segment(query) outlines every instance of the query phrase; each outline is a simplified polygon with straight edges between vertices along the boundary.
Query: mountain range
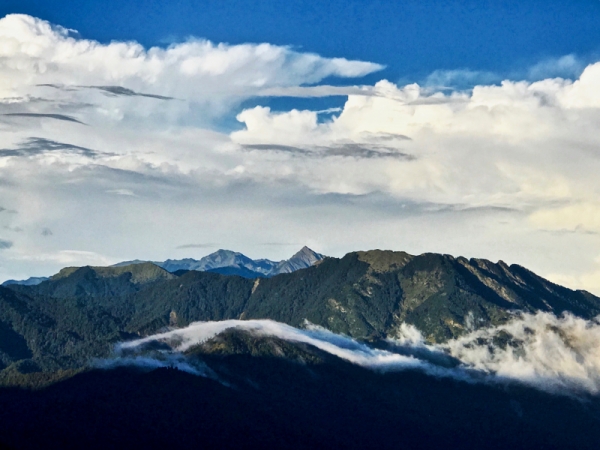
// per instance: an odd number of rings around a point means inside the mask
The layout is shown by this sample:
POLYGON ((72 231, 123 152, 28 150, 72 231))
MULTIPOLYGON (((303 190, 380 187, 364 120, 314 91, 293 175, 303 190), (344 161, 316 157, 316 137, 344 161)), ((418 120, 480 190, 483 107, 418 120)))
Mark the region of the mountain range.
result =
MULTIPOLYGON (((256 278, 271 277, 281 273, 290 273, 297 270, 310 267, 325 257, 305 246, 288 260, 274 261, 266 259, 254 260, 238 252, 221 249, 198 260, 190 258, 177 260, 171 259, 161 262, 153 261, 154 264, 172 273, 192 270, 218 273, 226 275, 237 275, 246 278, 256 278)), ((146 261, 135 260, 122 262, 114 266, 119 267, 148 262, 146 261)))
MULTIPOLYGON (((156 263, 139 261, 108 267, 71 267, 36 285, 14 284, 0 287, 0 387, 0 438, 16 448, 30 448, 19 437, 27 434, 23 424, 29 424, 41 441, 64 438, 71 448, 77 441, 99 449, 119 442, 156 444, 169 429, 190 446, 203 442, 236 447, 259 445, 307 448, 331 445, 352 448, 375 442, 382 448, 392 448, 403 439, 411 449, 450 444, 463 448, 525 448, 533 444, 547 448, 563 448, 571 442, 592 449, 600 428, 600 403, 595 395, 596 363, 577 342, 593 342, 595 318, 600 314, 600 299, 590 293, 561 287, 518 265, 430 253, 420 255, 378 250, 350 253, 341 258, 324 257, 305 248, 290 260, 272 264, 250 260, 235 252, 215 252, 209 259, 156 263), (486 375, 462 371, 467 362, 445 352, 475 331, 492 329, 502 331, 478 335, 462 347, 478 355, 497 349, 499 355, 527 355, 539 342, 525 348, 524 340, 541 330, 565 345, 561 349, 585 366, 589 377, 569 385, 585 386, 585 401, 571 400, 498 378, 491 384, 486 375), (589 335, 575 337, 554 323, 525 326, 522 334, 508 325, 525 313, 559 317, 565 313, 591 330, 589 335), (435 377, 415 369, 389 374, 355 365, 371 354, 374 362, 391 358, 401 361, 420 361, 421 366, 435 363, 435 377), (407 328, 424 339, 414 347, 401 347, 407 328), (228 431, 258 433, 244 443, 227 435, 228 431), (259 328, 285 330, 291 338, 260 333, 259 328), (175 348, 191 336, 206 336, 180 350, 175 348), (196 324, 208 321, 207 327, 225 327, 210 335, 196 324), (189 421, 196 413, 206 422, 196 430, 189 421), (133 341, 141 353, 123 351, 133 341), (153 338, 173 334, 172 342, 153 338), (99 360, 113 369, 98 369, 99 360), (239 323, 258 327, 241 329, 239 323), (50 411, 43 418, 35 411, 50 411), (94 432, 81 434, 78 427, 94 432), (476 423, 484 427, 473 432, 476 423)), ((557 374, 558 386, 572 378, 557 374)), ((542 388, 550 382, 541 378, 542 388)))
POLYGON ((26 360, 43 371, 82 367, 92 357, 104 357, 110 353, 113 343, 131 336, 150 335, 168 327, 184 327, 193 322, 238 319, 269 319, 301 328, 306 321, 355 338, 374 341, 397 336, 403 324, 413 325, 431 342, 444 342, 478 328, 501 325, 511 320, 516 312, 532 312, 545 311, 557 315, 567 311, 586 319, 592 319, 600 313, 600 298, 584 291, 574 291, 547 281, 521 266, 438 254, 409 255, 405 252, 375 251, 350 253, 341 259, 327 258, 308 268, 267 278, 248 278, 211 272, 177 270, 174 274, 150 262, 125 266, 65 268, 48 280, 34 286, 12 285, 0 288, 0 331, 4 337, 0 342, 0 369, 26 360))
MULTIPOLYGON (((172 273, 180 271, 187 271, 194 270, 241 276, 247 278, 270 277, 282 273, 290 273, 297 270, 309 267, 322 260, 324 256, 305 246, 288 260, 274 261, 266 259, 253 260, 238 252, 221 249, 198 260, 192 258, 178 259, 180 260, 169 259, 165 261, 152 261, 152 263, 172 273)), ((31 277, 25 280, 8 280, 2 283, 2 286, 17 285, 36 285, 51 278, 49 277, 31 277)), ((120 267, 151 262, 140 260, 133 260, 116 263, 113 267, 120 267)))

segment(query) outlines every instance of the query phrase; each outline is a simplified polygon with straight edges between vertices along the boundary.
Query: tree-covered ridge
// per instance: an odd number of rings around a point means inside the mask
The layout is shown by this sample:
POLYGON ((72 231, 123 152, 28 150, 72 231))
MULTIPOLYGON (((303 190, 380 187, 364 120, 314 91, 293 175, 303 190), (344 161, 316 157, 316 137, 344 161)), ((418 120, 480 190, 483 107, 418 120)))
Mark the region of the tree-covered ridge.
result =
POLYGON ((400 252, 374 250, 351 253, 342 258, 327 258, 309 268, 268 278, 252 279, 206 272, 191 271, 172 274, 151 263, 139 264, 123 267, 89 267, 66 269, 51 279, 36 286, 20 286, 0 287, 0 369, 21 373, 80 368, 93 358, 108 356, 116 342, 154 333, 167 327, 183 327, 195 321, 210 321, 232 319, 269 319, 301 327, 307 321, 359 339, 377 340, 396 336, 402 323, 414 324, 429 341, 441 342, 480 327, 500 324, 510 319, 515 311, 548 311, 558 315, 566 311, 588 319, 600 314, 600 299, 586 292, 571 290, 554 284, 519 266, 476 259, 455 258, 449 255, 427 254, 415 256, 400 252))
POLYGON ((189 358, 198 358, 211 368, 213 376, 201 377, 171 368, 162 368, 148 372, 129 367, 112 370, 92 370, 69 377, 44 389, 34 390, 0 388, 0 442, 15 448, 45 448, 51 443, 62 448, 168 448, 176 443, 187 448, 235 448, 360 449, 367 448, 390 449, 404 448, 417 449, 445 448, 476 449, 562 449, 566 448, 595 449, 600 435, 598 401, 583 402, 564 396, 551 395, 519 385, 496 385, 461 382, 450 378, 433 377, 416 370, 382 373, 360 367, 331 356, 324 362, 318 349, 281 342, 268 338, 250 339, 243 334, 227 333, 220 340, 207 343, 189 358), (273 353, 274 346, 282 347, 285 357, 273 353))

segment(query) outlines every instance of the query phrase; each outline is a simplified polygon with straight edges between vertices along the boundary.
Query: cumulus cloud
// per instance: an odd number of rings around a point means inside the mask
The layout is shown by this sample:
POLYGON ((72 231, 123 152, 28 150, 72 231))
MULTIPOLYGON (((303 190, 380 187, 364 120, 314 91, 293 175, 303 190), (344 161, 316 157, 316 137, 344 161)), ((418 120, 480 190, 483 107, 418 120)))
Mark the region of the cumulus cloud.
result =
MULTIPOLYGON (((451 203, 468 199, 471 204, 526 207, 541 202, 591 200, 590 183, 596 184, 588 167, 581 167, 583 159, 596 168, 598 163, 593 150, 599 143, 594 130, 598 123, 597 110, 600 104, 595 98, 600 90, 596 84, 600 78, 600 63, 586 68, 580 79, 573 82, 561 79, 545 80, 534 83, 505 81, 499 86, 476 86, 471 94, 458 93, 429 95, 417 85, 399 87, 384 81, 376 84, 376 96, 350 96, 341 114, 325 124, 318 121, 315 113, 310 111, 272 112, 267 108, 258 107, 243 111, 237 118, 245 124, 245 129, 232 134, 232 139, 247 148, 287 148, 311 145, 334 148, 340 145, 369 145, 369 137, 380 134, 409 136, 412 140, 397 142, 397 150, 412 156, 413 162, 387 166, 387 170, 366 170, 352 180, 357 186, 368 179, 374 188, 397 195, 409 194, 431 201, 451 203)), ((315 184, 327 177, 315 166, 317 172, 315 184)), ((543 220, 534 216, 532 222, 543 220)), ((594 222, 590 211, 588 220, 594 222)))
MULTIPOLYGON (((600 86, 600 63, 587 65, 578 77, 495 83, 480 77, 472 90, 435 90, 433 84, 400 86, 384 80, 372 86, 333 86, 320 84, 326 77, 359 77, 383 68, 375 63, 323 57, 269 44, 227 45, 196 39, 162 48, 145 48, 136 42, 101 43, 84 39, 59 27, 29 16, 13 15, 0 19, 0 203, 20 214, 0 214, 0 225, 6 230, 27 230, 9 238, 14 246, 1 253, 0 277, 12 278, 59 270, 64 251, 92 252, 104 261, 167 259, 182 242, 216 242, 254 256, 283 259, 285 250, 272 245, 265 254, 260 242, 301 242, 335 257, 359 248, 388 248, 418 253, 429 251, 501 259, 526 266, 541 274, 568 281, 572 287, 600 290, 587 274, 595 273, 600 244, 592 233, 600 232, 597 217, 600 86), (273 111, 264 105, 240 110, 243 101, 267 96, 316 97, 347 95, 342 111, 302 110, 273 111), (39 229, 52 228, 53 239, 42 239, 39 229), (236 132, 222 125, 238 117, 236 132)), ((526 69, 554 75, 573 73, 580 62, 573 56, 526 69)), ((86 264, 90 258, 70 259, 72 264, 86 264)))
POLYGON ((352 61, 341 58, 323 58, 315 54, 299 53, 289 48, 265 44, 251 44, 235 45, 217 44, 204 40, 193 40, 163 48, 155 47, 148 50, 134 42, 115 42, 104 45, 94 41, 74 38, 64 28, 53 26, 45 21, 23 15, 9 15, 0 20, 0 70, 2 77, 0 96, 5 98, 26 95, 33 86, 89 87, 118 96, 143 96, 155 99, 179 98, 209 104, 217 108, 229 102, 250 96, 261 89, 312 84, 330 76, 357 77, 382 69, 380 65, 368 62, 352 61))
POLYGON ((600 322, 588 321, 569 315, 558 317, 548 313, 522 314, 505 325, 474 331, 460 338, 436 345, 427 344, 419 330, 403 323, 397 339, 389 341, 392 345, 390 350, 378 349, 352 339, 309 324, 304 330, 269 320, 202 322, 194 323, 187 327, 120 344, 116 348, 116 356, 141 355, 160 344, 167 355, 179 355, 229 329, 246 330, 257 336, 274 336, 288 341, 307 344, 352 363, 377 371, 392 371, 416 369, 436 377, 449 377, 468 382, 502 383, 519 382, 554 394, 575 395, 582 393, 597 394, 600 390, 600 322))

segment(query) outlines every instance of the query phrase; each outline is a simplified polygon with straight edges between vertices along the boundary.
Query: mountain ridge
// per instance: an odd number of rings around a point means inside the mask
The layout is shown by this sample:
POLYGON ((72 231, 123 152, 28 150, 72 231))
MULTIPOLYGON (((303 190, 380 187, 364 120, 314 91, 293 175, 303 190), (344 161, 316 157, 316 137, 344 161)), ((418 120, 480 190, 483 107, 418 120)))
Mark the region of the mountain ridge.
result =
MULTIPOLYGON (((323 259, 325 257, 305 246, 288 260, 276 261, 261 259, 254 260, 239 252, 222 249, 216 251, 198 260, 191 258, 177 259, 168 259, 164 261, 151 261, 155 264, 172 273, 181 270, 192 270, 214 272, 229 275, 238 275, 246 278, 269 277, 282 273, 290 273, 296 270, 308 267, 323 259)), ((127 266, 133 264, 140 264, 148 261, 135 260, 116 263, 113 267, 127 266)))
POLYGON ((575 291, 555 284, 518 265, 430 253, 415 256, 402 252, 373 250, 364 252, 352 252, 341 258, 324 258, 308 268, 270 277, 249 278, 206 271, 179 271, 173 274, 151 263, 114 267, 66 268, 50 280, 35 286, 12 285, 0 288, 0 337, 6 336, 5 342, 13 342, 14 346, 0 346, 0 370, 17 364, 17 371, 73 369, 83 366, 93 357, 107 357, 115 343, 136 336, 145 336, 176 327, 184 327, 193 322, 238 319, 269 319, 296 327, 303 327, 306 321, 359 340, 378 341, 398 337, 403 324, 415 326, 429 343, 444 342, 479 328, 503 325, 513 319, 516 313, 549 312, 557 316, 565 312, 590 320, 600 313, 600 298, 584 291, 575 291))

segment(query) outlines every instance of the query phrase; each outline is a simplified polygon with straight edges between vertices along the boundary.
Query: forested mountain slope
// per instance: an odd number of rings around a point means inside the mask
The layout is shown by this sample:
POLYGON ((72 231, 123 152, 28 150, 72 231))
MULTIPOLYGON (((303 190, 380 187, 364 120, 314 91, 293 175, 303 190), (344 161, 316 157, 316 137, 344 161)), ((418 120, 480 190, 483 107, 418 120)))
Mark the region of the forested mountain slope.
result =
POLYGON ((531 312, 546 311, 559 315, 566 310, 587 319, 600 315, 600 299, 584 291, 575 291, 553 284, 520 266, 434 254, 414 256, 402 252, 376 251, 351 253, 340 259, 328 258, 309 268, 268 278, 250 279, 213 273, 193 271, 172 274, 150 263, 119 267, 89 267, 65 269, 51 279, 36 286, 14 285, 0 289, 0 368, 31 372, 81 367, 92 358, 107 356, 116 342, 154 333, 167 327, 183 327, 194 321, 210 321, 232 319, 269 319, 301 327, 306 321, 360 339, 376 340, 396 336, 402 323, 414 324, 430 342, 441 342, 480 327, 505 323, 517 311, 531 312))

